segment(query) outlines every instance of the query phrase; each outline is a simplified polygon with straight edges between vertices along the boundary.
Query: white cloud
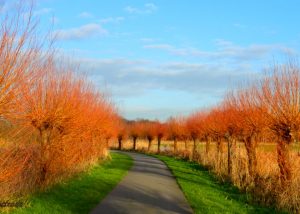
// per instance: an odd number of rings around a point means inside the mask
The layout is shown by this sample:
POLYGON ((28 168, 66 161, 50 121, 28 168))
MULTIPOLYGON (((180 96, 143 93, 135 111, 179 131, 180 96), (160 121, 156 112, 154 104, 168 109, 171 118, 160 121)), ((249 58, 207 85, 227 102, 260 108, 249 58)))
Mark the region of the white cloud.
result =
POLYGON ((152 42, 153 42, 156 40, 152 38, 141 38, 140 41, 143 42, 147 43, 152 42))
POLYGON ((147 49, 154 49, 166 51, 174 55, 184 56, 186 55, 194 53, 192 51, 192 50, 184 48, 177 48, 169 44, 152 44, 150 45, 144 45, 143 47, 147 49))
POLYGON ((149 49, 157 49, 161 50, 170 51, 174 50, 175 48, 174 46, 167 44, 150 44, 152 45, 147 45, 143 46, 144 48, 149 49))
POLYGON ((109 17, 107 18, 101 19, 100 18, 99 23, 103 24, 112 23, 119 23, 123 21, 124 21, 125 18, 123 17, 109 17))
POLYGON ((108 34, 108 31, 103 28, 102 27, 101 25, 93 23, 89 23, 91 24, 84 25, 76 28, 65 29, 57 30, 55 33, 57 39, 61 40, 65 40, 82 39, 88 38, 96 36, 103 36, 108 34))
POLYGON ((152 3, 149 3, 145 4, 146 11, 147 10, 153 12, 151 11, 156 11, 158 9, 156 5, 152 3))
POLYGON ((4 12, 2 13, 6 12, 7 8, 6 2, 7 3, 5 0, 0 0, 0 13, 4 12))
POLYGON ((170 117, 176 115, 181 115, 184 113, 186 116, 194 110, 194 109, 189 106, 184 107, 186 108, 181 107, 177 107, 175 108, 171 106, 167 107, 152 107, 154 106, 149 107, 145 105, 139 104, 141 105, 134 105, 134 106, 126 104, 122 104, 122 108, 119 110, 122 116, 123 116, 127 119, 143 119, 148 118, 146 119, 165 121, 170 117))
MULTIPOLYGON (((82 69, 100 90, 104 86, 111 92, 113 99, 118 101, 123 100, 124 104, 118 106, 126 107, 126 102, 129 107, 124 110, 124 114, 132 118, 137 115, 151 117, 157 117, 162 118, 171 113, 177 113, 181 111, 189 112, 191 108, 181 109, 178 103, 182 102, 186 103, 181 96, 175 96, 179 92, 183 92, 181 94, 194 96, 199 102, 199 107, 208 105, 221 99, 228 88, 233 89, 250 80, 262 74, 261 70, 263 65, 267 65, 274 58, 273 52, 280 54, 294 50, 279 44, 252 44, 244 46, 237 45, 229 41, 220 39, 215 41, 215 50, 205 51, 190 47, 179 47, 169 44, 150 44, 146 43, 143 47, 147 49, 160 50, 181 56, 196 57, 197 64, 187 60, 180 60, 165 62, 164 63, 140 59, 132 60, 124 58, 120 59, 104 59, 80 58, 78 61, 82 69), (175 95, 171 97, 166 96, 166 93, 162 93, 162 98, 166 100, 181 100, 169 108, 163 109, 149 107, 147 103, 139 108, 134 109, 135 103, 131 104, 130 100, 137 99, 147 96, 152 90, 157 90, 165 92, 174 92, 175 95)), ((161 105, 160 101, 155 100, 157 104, 161 105)), ((144 38, 146 42, 150 41, 146 38, 144 38)))
POLYGON ((142 60, 114 59, 78 59, 81 67, 88 75, 91 79, 102 85, 108 85, 111 89, 113 94, 118 97, 135 96, 141 94, 145 91, 153 89, 176 90, 194 94, 203 94, 207 93, 208 96, 218 96, 226 90, 230 82, 238 82, 244 79, 247 74, 253 70, 247 65, 240 64, 236 65, 199 63, 171 62, 158 64, 154 62, 142 60))
MULTIPOLYGON (((51 13, 53 14, 54 11, 53 8, 43 8, 35 10, 34 10, 31 15, 28 11, 24 11, 22 14, 24 18, 24 19, 28 19, 30 15, 35 16, 35 17, 38 16, 38 17, 50 14, 51 13)), ((12 10, 8 7, 12 7, 8 5, 6 9, 7 10, 12 10)), ((14 8, 13 8, 14 10, 16 9, 14 8)), ((4 6, 5 8, 5 5, 4 6)))
POLYGON ((182 56, 199 57, 203 58, 216 59, 247 60, 250 60, 262 58, 274 53, 289 54, 294 54, 295 50, 286 46, 279 44, 251 44, 247 46, 242 46, 236 45, 229 41, 219 39, 215 41, 216 50, 212 51, 206 51, 191 47, 178 47, 168 44, 154 44, 144 45, 143 48, 148 49, 153 49, 165 51, 173 55, 182 56))
POLYGON ((151 3, 146 3, 143 8, 139 8, 130 6, 125 7, 124 10, 129 13, 132 14, 149 14, 154 12, 157 11, 158 7, 155 4, 151 3))
POLYGON ((163 119, 175 114, 193 111, 195 107, 206 107, 213 104, 222 99, 223 95, 229 87, 235 86, 243 81, 252 74, 255 74, 252 66, 240 64, 236 65, 226 64, 190 63, 179 61, 160 63, 142 60, 116 59, 80 59, 79 60, 81 68, 87 75, 90 80, 94 82, 97 88, 101 91, 109 90, 112 97, 116 104, 121 107, 121 114, 129 118, 144 117, 153 119, 156 118, 163 119), (152 104, 144 99, 154 99, 156 104, 152 104), (185 109, 182 106, 182 102, 186 103, 191 102, 185 109), (153 95, 153 91, 159 91, 157 95, 153 95))
POLYGON ((80 12, 82 13, 78 14, 78 17, 83 18, 93 18, 93 14, 92 14, 88 12, 84 11, 85 12, 80 12))

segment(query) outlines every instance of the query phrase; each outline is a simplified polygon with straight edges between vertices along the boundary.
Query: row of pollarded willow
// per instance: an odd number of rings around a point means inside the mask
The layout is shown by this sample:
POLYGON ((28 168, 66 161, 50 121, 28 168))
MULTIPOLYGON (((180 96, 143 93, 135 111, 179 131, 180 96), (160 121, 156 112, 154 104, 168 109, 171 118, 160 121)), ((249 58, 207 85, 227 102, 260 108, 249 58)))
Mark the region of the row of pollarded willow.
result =
POLYGON ((73 68, 59 64, 53 50, 47 41, 40 41, 36 23, 32 18, 32 8, 30 4, 28 12, 25 5, 14 12, 10 10, 9 14, 0 14, 6 17, 1 19, 0 36, 0 125, 7 128, 0 135, 0 187, 1 191, 0 198, 12 194, 43 187, 82 169, 105 155, 107 145, 105 141, 115 135, 116 131, 114 120, 119 119, 113 106, 105 96, 94 89, 92 85, 81 77, 76 76, 73 68))
POLYGON ((133 142, 133 149, 136 150, 137 148, 137 142, 138 138, 146 139, 148 142, 148 151, 151 149, 152 143, 154 139, 157 139, 158 147, 158 152, 160 152, 161 141, 166 135, 166 126, 165 124, 158 121, 150 121, 146 120, 136 121, 131 121, 119 120, 118 123, 117 127, 118 131, 117 137, 118 141, 118 148, 121 149, 123 148, 123 140, 129 138, 131 138, 133 142))
POLYGON ((234 114, 236 119, 226 124, 233 125, 236 129, 237 137, 239 137, 244 141, 248 156, 249 165, 249 173, 255 177, 257 164, 256 155, 256 149, 260 138, 267 133, 272 141, 277 143, 277 160, 280 173, 280 178, 283 185, 289 183, 292 178, 292 173, 290 155, 290 144, 298 139, 299 128, 300 122, 299 118, 300 114, 300 86, 299 82, 300 74, 300 67, 295 63, 289 63, 282 65, 276 65, 272 67, 270 73, 250 87, 233 93, 233 94, 226 99, 230 108, 236 111, 234 114))
POLYGON ((300 126, 300 71, 299 66, 295 63, 288 63, 284 65, 276 65, 272 67, 270 72, 264 77, 247 88, 237 90, 227 94, 221 104, 209 110, 196 112, 185 118, 181 117, 170 118, 166 123, 138 121, 132 122, 128 125, 122 125, 122 130, 119 134, 120 149, 122 140, 126 136, 132 137, 134 144, 133 148, 136 149, 136 142, 138 138, 147 138, 149 142, 148 150, 150 149, 152 140, 158 138, 158 152, 160 152, 160 142, 163 136, 174 141, 174 153, 177 153, 177 141, 182 140, 186 141, 188 139, 193 140, 193 156, 195 155, 196 149, 196 141, 199 139, 206 142, 206 152, 209 153, 211 140, 216 142, 218 161, 220 165, 222 160, 221 156, 224 152, 224 142, 227 142, 227 163, 228 175, 231 176, 232 170, 232 158, 235 154, 237 140, 244 143, 246 149, 248 162, 248 171, 251 178, 255 179, 257 176, 257 149, 259 141, 266 136, 272 141, 277 143, 278 166, 280 170, 280 175, 281 183, 284 184, 290 181, 292 176, 291 163, 289 152, 289 146, 293 141, 297 140, 300 126))

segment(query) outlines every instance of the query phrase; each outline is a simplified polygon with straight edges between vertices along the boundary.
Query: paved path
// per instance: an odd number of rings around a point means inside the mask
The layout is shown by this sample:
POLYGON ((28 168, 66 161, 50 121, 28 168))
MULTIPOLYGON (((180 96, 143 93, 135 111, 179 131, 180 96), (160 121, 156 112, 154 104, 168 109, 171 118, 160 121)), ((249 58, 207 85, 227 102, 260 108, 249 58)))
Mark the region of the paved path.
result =
POLYGON ((153 157, 151 157, 141 154, 126 152, 121 152, 131 156, 134 160, 134 165, 125 177, 111 193, 106 196, 106 198, 90 213, 95 214, 133 213, 143 213, 141 214, 154 213, 193 213, 193 212, 185 198, 176 181, 167 167, 163 162, 153 157))

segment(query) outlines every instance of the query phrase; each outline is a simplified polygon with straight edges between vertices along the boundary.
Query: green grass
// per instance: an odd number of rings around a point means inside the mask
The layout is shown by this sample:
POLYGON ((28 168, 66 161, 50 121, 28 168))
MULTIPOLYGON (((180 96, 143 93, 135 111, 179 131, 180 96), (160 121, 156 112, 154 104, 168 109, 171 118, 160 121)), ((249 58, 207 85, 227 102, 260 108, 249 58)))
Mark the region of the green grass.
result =
POLYGON ((56 185, 45 192, 37 193, 29 198, 29 203, 27 207, 14 209, 11 213, 16 214, 47 214, 62 213, 66 214, 71 213, 89 213, 111 190, 115 187, 130 168, 133 163, 132 159, 127 155, 115 153, 111 153, 112 160, 103 162, 97 165, 88 171, 73 178, 64 183, 56 185))
POLYGON ((171 170, 177 181, 184 193, 188 201, 193 209, 195 213, 267 213, 278 213, 274 209, 247 204, 247 198, 246 194, 241 193, 237 188, 228 183, 220 183, 205 169, 198 164, 177 159, 170 157, 156 155, 154 156, 158 158, 166 163, 166 164, 171 170))

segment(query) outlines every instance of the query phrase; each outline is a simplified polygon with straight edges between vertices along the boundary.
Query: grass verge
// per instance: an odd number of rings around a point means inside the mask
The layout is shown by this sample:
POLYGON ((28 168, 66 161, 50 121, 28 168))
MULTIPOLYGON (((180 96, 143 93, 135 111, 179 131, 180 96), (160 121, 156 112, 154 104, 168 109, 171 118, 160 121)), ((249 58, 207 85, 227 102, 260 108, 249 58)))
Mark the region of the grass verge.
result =
POLYGON ((28 205, 25 207, 14 209, 9 213, 18 214, 27 214, 35 213, 48 214, 62 213, 66 214, 71 213, 89 213, 120 181, 133 164, 133 160, 127 155, 116 153, 111 153, 111 160, 100 163, 88 171, 81 174, 65 182, 54 186, 47 191, 35 194, 30 197, 28 201, 28 205))
POLYGON ((247 203, 247 195, 241 192, 234 186, 228 183, 219 183, 206 169, 195 163, 177 159, 170 157, 158 155, 153 155, 164 162, 165 162, 172 172, 185 195, 188 201, 195 213, 238 213, 281 213, 274 209, 266 207, 262 207, 257 205, 252 205, 247 203))

